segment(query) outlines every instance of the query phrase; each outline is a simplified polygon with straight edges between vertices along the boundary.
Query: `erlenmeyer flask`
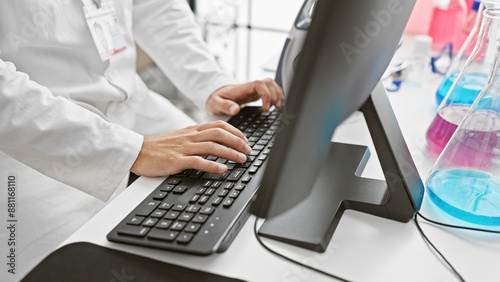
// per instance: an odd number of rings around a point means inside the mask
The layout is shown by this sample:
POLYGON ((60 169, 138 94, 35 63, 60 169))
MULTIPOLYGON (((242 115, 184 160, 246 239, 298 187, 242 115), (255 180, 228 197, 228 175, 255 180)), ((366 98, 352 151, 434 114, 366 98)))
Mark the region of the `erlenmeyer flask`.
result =
MULTIPOLYGON (((435 159, 437 158, 464 117, 477 97, 477 96, 486 83, 492 60, 492 54, 495 48, 495 41, 489 37, 497 35, 491 32, 499 24, 492 15, 487 18, 483 16, 478 39, 476 44, 471 54, 466 61, 463 68, 457 75, 452 84, 453 74, 449 77, 451 86, 436 112, 436 115, 429 128, 426 135, 429 155, 435 159)), ((485 9, 483 14, 488 10, 492 11, 493 9, 485 9)), ((465 48, 461 48, 461 52, 464 52, 465 48)))
MULTIPOLYGON (((467 30, 468 34, 456 54, 453 58, 436 92, 436 99, 437 105, 440 105, 456 79, 459 73, 464 67, 467 60, 471 55, 474 48, 477 45, 480 32, 480 28, 482 20, 482 14, 483 8, 500 8, 500 0, 475 0, 473 5, 471 7, 470 15, 476 15, 472 26, 467 26, 471 23, 467 21, 462 28, 462 34, 467 30)), ((478 87, 474 87, 475 84, 471 84, 470 88, 466 87, 464 93, 460 97, 467 104, 471 105, 482 87, 478 89, 478 87)), ((478 83, 484 85, 484 79, 481 77, 478 83)), ((480 61, 473 61, 472 64, 480 64, 480 61)), ((474 74, 470 74, 471 77, 474 77, 474 74)))
POLYGON ((489 38, 490 42, 486 46, 490 49, 485 52, 484 62, 491 67, 486 82, 480 93, 437 160, 426 182, 427 191, 430 199, 443 210, 455 217, 473 223, 485 225, 500 225, 500 79, 499 75, 500 38, 499 34, 500 20, 500 9, 485 9, 483 22, 488 26, 489 38))

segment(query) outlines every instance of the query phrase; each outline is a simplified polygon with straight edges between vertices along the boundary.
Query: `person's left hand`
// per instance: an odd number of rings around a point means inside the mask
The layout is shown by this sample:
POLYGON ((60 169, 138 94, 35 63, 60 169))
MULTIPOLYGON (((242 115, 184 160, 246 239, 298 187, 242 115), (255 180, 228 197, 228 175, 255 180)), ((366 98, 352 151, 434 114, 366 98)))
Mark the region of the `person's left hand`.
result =
POLYGON ((207 101, 207 108, 214 114, 236 115, 240 110, 240 106, 244 104, 262 99, 263 110, 268 111, 272 105, 279 107, 283 104, 284 100, 283 92, 280 86, 272 79, 264 79, 242 84, 228 85, 224 86, 213 92, 207 101))

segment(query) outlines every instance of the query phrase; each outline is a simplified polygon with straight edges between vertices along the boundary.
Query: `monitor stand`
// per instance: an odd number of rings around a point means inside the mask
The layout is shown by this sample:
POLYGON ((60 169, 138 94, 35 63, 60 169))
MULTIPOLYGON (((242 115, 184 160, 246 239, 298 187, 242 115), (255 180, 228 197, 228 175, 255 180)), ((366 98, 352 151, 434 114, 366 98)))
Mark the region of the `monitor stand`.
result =
POLYGON ((421 205, 424 191, 424 187, 405 142, 383 86, 380 81, 360 110, 365 117, 386 181, 360 177, 370 155, 367 147, 353 144, 332 143, 325 163, 319 173, 309 197, 285 213, 265 220, 258 233, 262 236, 319 252, 324 252, 345 210, 350 209, 402 222, 408 222, 421 205))

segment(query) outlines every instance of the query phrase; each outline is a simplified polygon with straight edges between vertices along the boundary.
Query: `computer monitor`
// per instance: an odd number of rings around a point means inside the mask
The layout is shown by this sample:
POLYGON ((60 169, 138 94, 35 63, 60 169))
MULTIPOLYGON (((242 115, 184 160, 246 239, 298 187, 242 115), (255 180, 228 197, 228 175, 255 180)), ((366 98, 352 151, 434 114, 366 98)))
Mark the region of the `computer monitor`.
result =
POLYGON ((346 1, 318 0, 316 4, 290 88, 287 92, 280 127, 275 140, 257 196, 251 207, 251 212, 261 218, 268 218, 258 231, 260 235, 317 251, 324 251, 345 209, 351 209, 403 222, 409 221, 421 205, 424 188, 402 135, 380 79, 392 59, 416 0, 350 0, 346 1), (369 156, 368 147, 349 144, 332 143, 331 139, 336 127, 357 110, 363 111, 386 181, 359 177, 369 156))

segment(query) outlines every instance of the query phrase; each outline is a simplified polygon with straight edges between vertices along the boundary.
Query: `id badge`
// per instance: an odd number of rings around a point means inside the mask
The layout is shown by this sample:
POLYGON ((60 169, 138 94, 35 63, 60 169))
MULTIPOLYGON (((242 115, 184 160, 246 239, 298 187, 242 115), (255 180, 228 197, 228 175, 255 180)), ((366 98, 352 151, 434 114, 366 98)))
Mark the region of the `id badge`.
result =
POLYGON ((113 0, 83 0, 84 6, 84 12, 88 26, 96 48, 102 60, 106 61, 112 56, 126 49, 124 37, 119 28, 119 25, 113 0))

